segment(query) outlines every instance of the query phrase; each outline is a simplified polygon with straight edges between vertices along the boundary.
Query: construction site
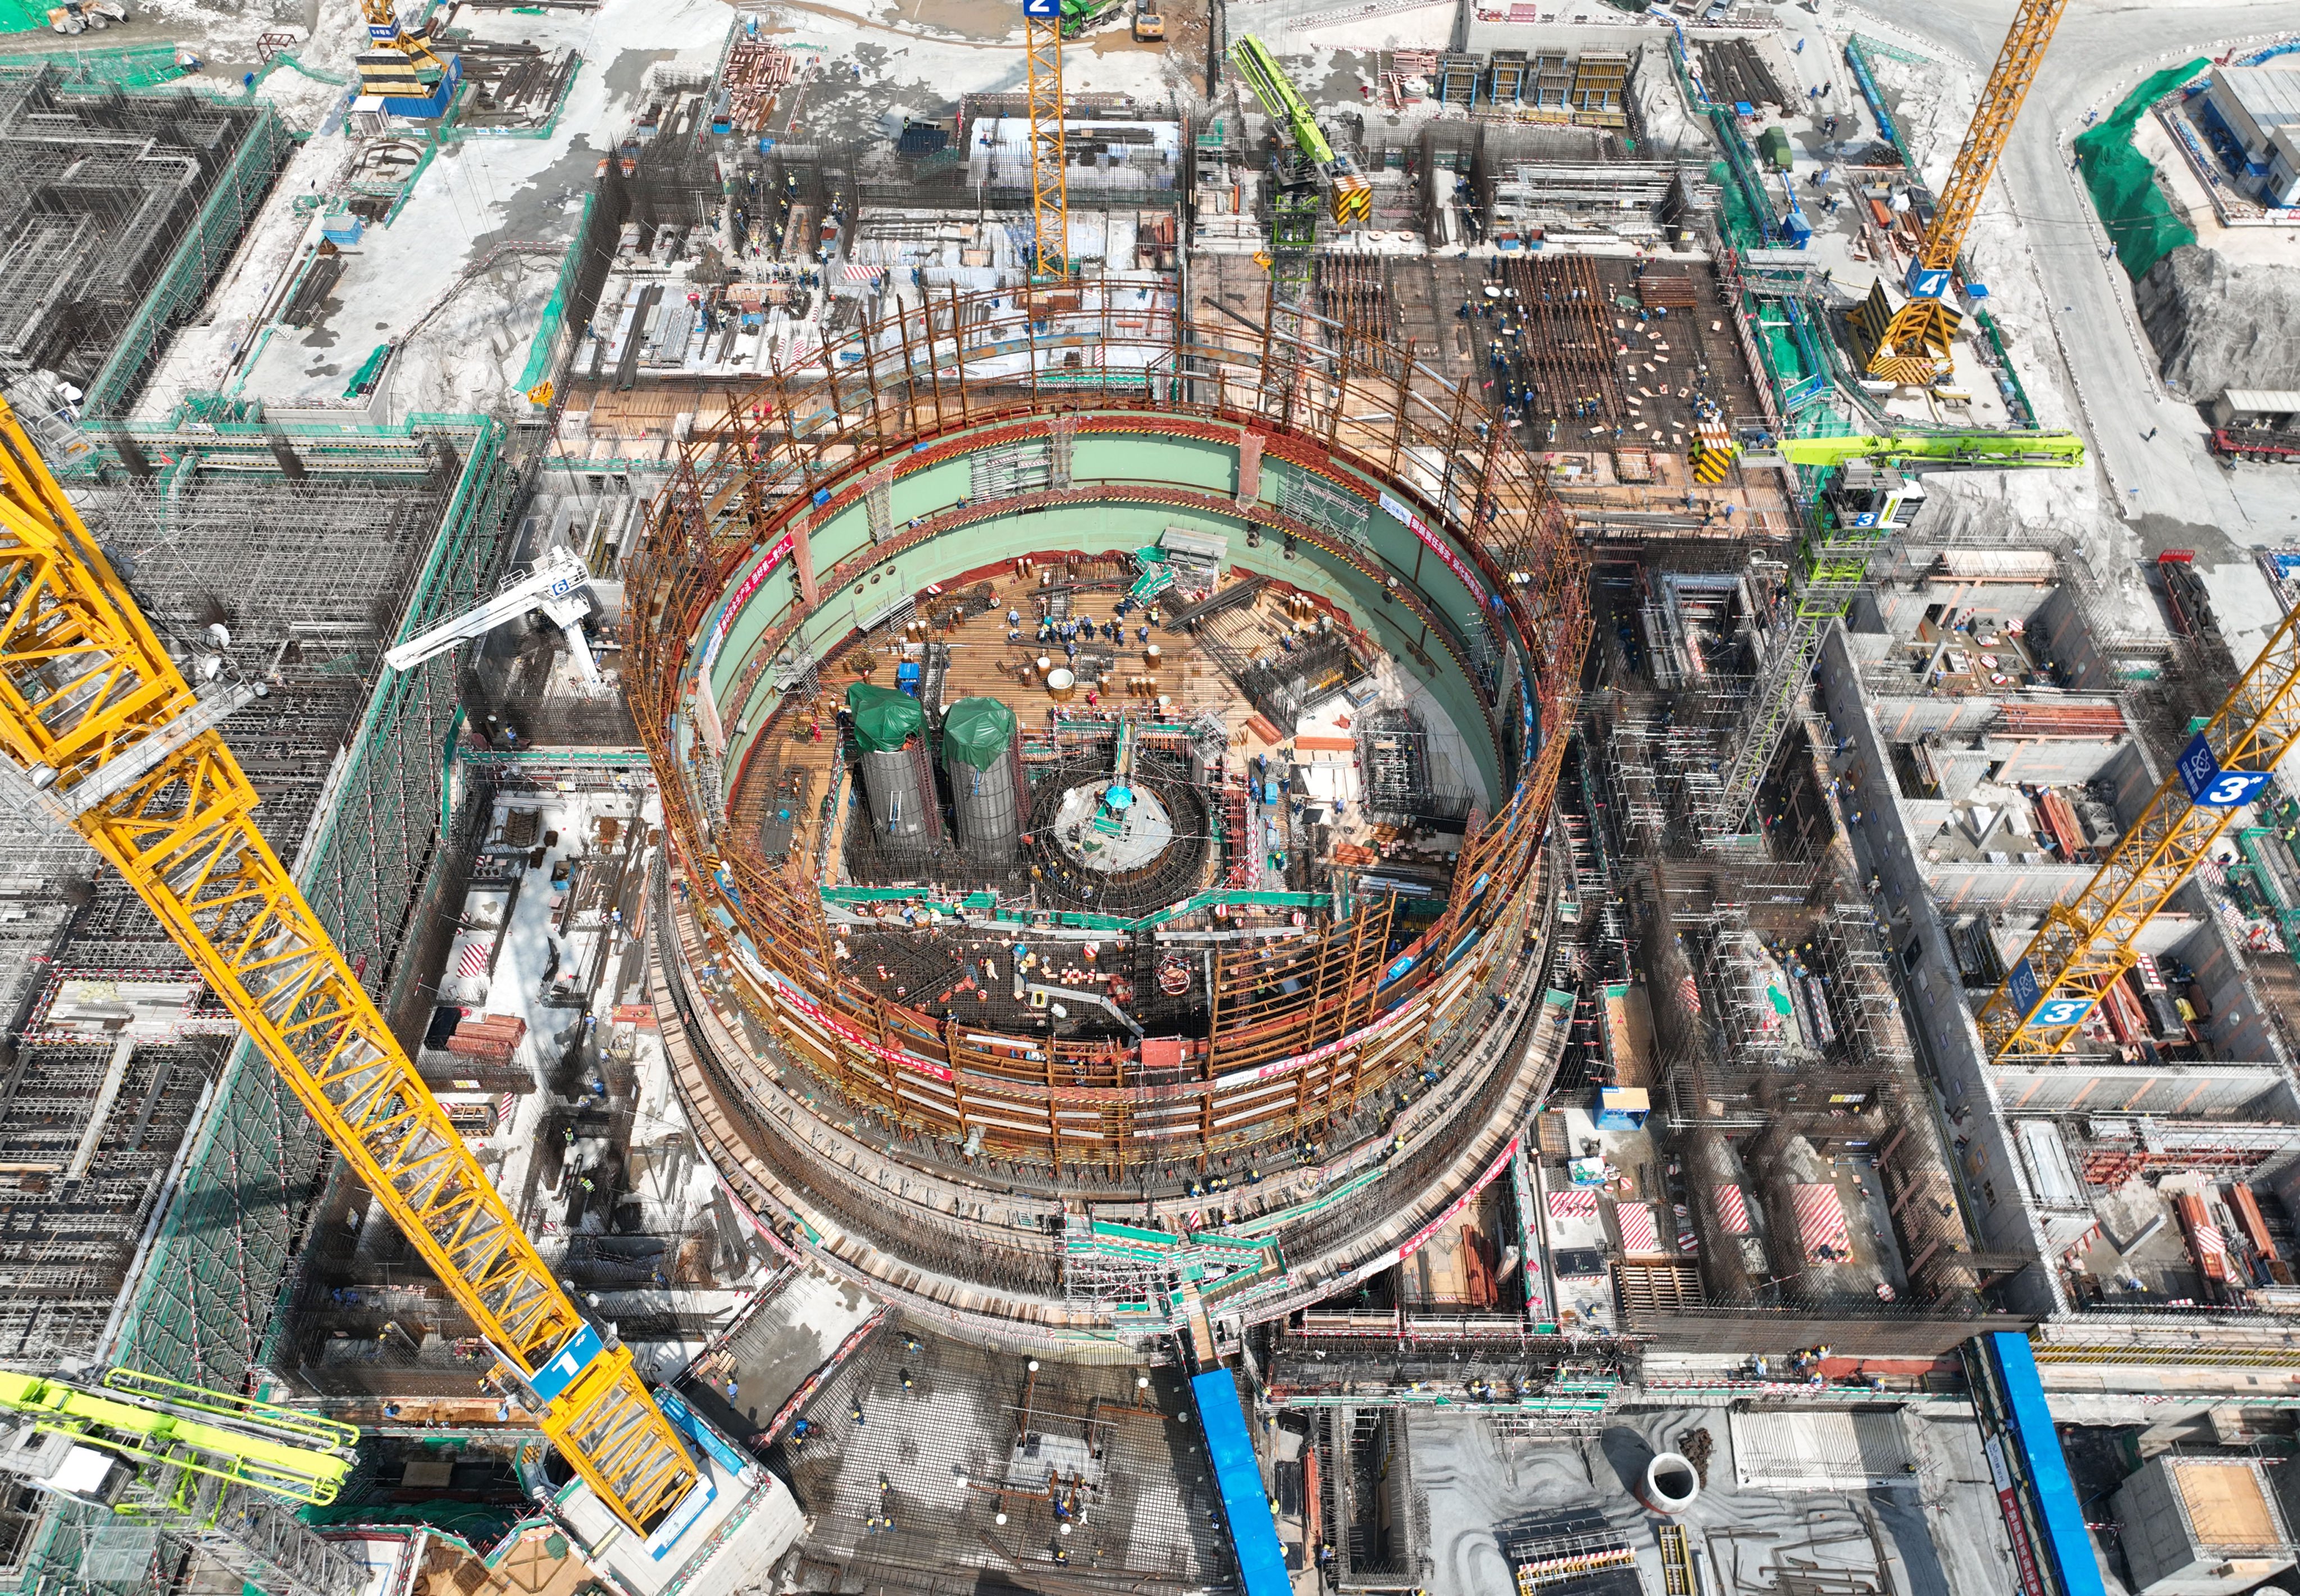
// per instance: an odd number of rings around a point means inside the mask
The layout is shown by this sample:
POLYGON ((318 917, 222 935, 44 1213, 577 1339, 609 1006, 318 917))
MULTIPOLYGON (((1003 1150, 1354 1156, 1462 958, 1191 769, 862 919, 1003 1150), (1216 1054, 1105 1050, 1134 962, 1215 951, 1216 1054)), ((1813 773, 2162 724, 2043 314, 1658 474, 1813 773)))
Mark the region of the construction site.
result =
POLYGON ((2300 789, 2279 769, 2299 732, 2288 373, 2253 351, 2208 395, 2200 307, 2277 211, 2288 46, 2208 9, 2148 19, 2145 49, 2082 6, 2024 0, 1982 25, 1698 4, 1569 17, 1551 7, 934 2, 904 15, 641 0, 323 4, 300 23, 102 3, 0 22, 8 336, 0 342, 0 1590, 129 1593, 1421 1592, 1440 1596, 2270 1596, 2292 1566, 2300 1184, 2300 789), (2012 210, 1998 165, 2067 182, 2077 222, 2012 210))

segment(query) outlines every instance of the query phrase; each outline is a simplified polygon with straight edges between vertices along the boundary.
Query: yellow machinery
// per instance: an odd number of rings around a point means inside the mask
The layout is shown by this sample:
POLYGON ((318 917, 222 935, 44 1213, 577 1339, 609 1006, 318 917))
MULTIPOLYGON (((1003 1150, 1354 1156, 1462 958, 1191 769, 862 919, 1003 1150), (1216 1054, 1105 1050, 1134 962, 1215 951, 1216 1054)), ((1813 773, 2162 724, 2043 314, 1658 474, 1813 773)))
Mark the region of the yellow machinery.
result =
POLYGON ((1881 282, 1849 319, 1867 346, 1866 367, 1871 377, 1914 387, 1930 384, 1950 370, 1950 343, 1962 319, 1946 301, 1950 278, 1983 195, 2068 0, 2022 0, 1980 98, 1946 185, 1904 286, 1909 297, 1897 312, 1890 310, 1881 282))
POLYGON ((2300 610, 2288 614, 2211 720, 2192 736, 2176 766, 2073 903, 2054 907, 1978 1018, 1984 1041, 1994 1062, 2056 1053, 2068 1043, 2107 989, 2137 962, 2132 941, 2209 852, 2238 809, 2253 800, 2300 736, 2300 610))
POLYGON ((422 37, 407 33, 397 21, 394 0, 362 0, 370 43, 355 58, 362 95, 407 100, 428 100, 435 95, 443 79, 452 71, 422 37))
POLYGON ((1024 16, 1034 229, 1034 278, 1063 279, 1070 274, 1067 245, 1067 180, 1062 55, 1062 20, 1060 0, 1025 0, 1024 16))
POLYGON ((132 885, 412 1244, 540 1404, 542 1427, 602 1500, 642 1534, 658 1525, 696 1481, 696 1469, 620 1347, 609 1350, 571 1303, 429 1091, 254 822, 257 795, 216 729, 231 710, 263 689, 219 681, 196 694, 5 405, 0 407, 0 745, 17 775, 132 885))

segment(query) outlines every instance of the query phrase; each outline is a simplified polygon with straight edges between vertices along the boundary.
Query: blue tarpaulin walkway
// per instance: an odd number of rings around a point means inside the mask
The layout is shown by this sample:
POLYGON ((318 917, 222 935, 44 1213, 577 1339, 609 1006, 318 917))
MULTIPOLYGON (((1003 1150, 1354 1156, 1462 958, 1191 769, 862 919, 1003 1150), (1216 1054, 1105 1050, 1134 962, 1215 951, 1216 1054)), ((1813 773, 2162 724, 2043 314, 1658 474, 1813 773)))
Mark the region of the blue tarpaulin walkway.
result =
POLYGON ((1194 1378, 1191 1383, 1238 1563, 1246 1596, 1291 1596, 1292 1589, 1262 1477, 1231 1372, 1219 1368, 1194 1378))

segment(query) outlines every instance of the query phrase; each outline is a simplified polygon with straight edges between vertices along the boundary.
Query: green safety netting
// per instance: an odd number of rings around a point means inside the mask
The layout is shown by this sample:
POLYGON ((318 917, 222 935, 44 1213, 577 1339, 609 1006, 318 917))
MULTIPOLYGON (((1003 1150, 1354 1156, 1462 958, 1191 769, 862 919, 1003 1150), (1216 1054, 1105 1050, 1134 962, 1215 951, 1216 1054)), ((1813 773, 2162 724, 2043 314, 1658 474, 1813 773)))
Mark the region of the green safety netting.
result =
POLYGON ((1018 724, 1014 712, 1002 702, 989 697, 970 697, 953 705, 944 719, 943 738, 947 755, 978 769, 988 769, 1008 754, 1018 724))
POLYGON ((2151 75, 2123 99, 2111 115, 2074 140, 2083 178, 2116 251, 2118 260, 2131 278, 2138 280, 2171 251, 2196 239, 2195 232, 2175 214, 2157 186, 2153 163, 2132 145, 2133 129, 2151 105, 2211 64, 2208 59, 2199 58, 2151 75))
POLYGON ((866 751, 886 752, 899 751, 909 737, 921 731, 925 717, 918 701, 898 691, 858 682, 847 688, 846 702, 854 724, 857 737, 866 751))

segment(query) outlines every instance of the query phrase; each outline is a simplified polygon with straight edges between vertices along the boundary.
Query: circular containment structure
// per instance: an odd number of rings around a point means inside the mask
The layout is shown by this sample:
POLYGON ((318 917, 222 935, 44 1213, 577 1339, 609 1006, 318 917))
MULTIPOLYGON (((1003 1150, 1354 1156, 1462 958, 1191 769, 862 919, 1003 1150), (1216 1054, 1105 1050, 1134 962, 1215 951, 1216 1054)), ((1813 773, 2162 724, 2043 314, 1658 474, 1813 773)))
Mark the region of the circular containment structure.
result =
POLYGON ((1643 1498, 1646 1505, 1656 1511, 1671 1515, 1684 1512, 1700 1494, 1699 1475, 1690 1460, 1671 1451, 1654 1454, 1645 1469, 1643 1498))
POLYGON ((1405 352, 1306 322, 1309 343, 1335 351, 1313 381, 1267 382, 1261 341, 1152 316, 1138 339, 1100 313, 1051 329, 1088 351, 1058 385, 1017 379, 1012 312, 986 297, 960 318, 971 346, 953 362, 948 318, 863 328, 828 352, 807 396, 767 388, 754 408, 792 424, 746 433, 738 404, 658 503, 627 578, 634 641, 625 675, 662 790, 676 880, 649 917, 657 1004, 688 1118, 730 1193, 789 1248, 946 1328, 1000 1342, 1116 1355, 1170 1332, 1186 1274, 1209 1317, 1262 1320, 1312 1304, 1394 1265, 1509 1160, 1511 1131, 1537 1096, 1551 895, 1541 846, 1588 623, 1578 553, 1529 462, 1405 352), (1376 771, 1356 729, 1378 725, 1439 752, 1376 771), (900 370, 904 337, 963 378, 900 370), (863 679, 893 659, 895 689, 863 679))

